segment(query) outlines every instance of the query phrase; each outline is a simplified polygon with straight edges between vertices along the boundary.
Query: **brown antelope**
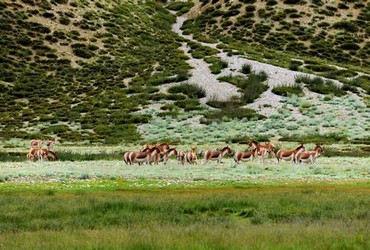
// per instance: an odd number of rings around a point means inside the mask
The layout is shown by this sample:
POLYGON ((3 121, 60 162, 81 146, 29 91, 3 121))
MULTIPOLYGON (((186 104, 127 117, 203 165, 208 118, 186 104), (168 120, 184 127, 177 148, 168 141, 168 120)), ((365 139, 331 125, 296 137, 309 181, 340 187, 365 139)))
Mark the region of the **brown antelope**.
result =
POLYGON ((284 160, 289 161, 296 162, 296 158, 297 154, 303 151, 305 151, 305 148, 302 143, 301 145, 296 148, 297 149, 289 150, 279 150, 276 155, 276 157, 278 161, 279 164, 280 160, 284 160))
POLYGON ((161 154, 162 153, 163 153, 169 150, 170 149, 170 145, 166 142, 164 143, 162 143, 159 145, 157 147, 161 154))
POLYGON ((210 150, 206 150, 204 153, 204 157, 205 161, 204 164, 206 164, 209 160, 216 161, 218 162, 216 163, 221 163, 221 159, 223 158, 225 154, 227 154, 231 155, 232 152, 231 149, 227 146, 223 148, 223 149, 215 151, 210 150))
POLYGON ((179 153, 178 151, 178 154, 177 158, 179 162, 180 160, 180 162, 183 166, 186 160, 186 152, 182 151, 180 151, 179 153))
POLYGON ((32 149, 28 152, 27 157, 27 159, 33 161, 34 159, 43 160, 47 160, 51 159, 55 160, 59 160, 58 156, 52 151, 47 149, 32 149))
POLYGON ((314 151, 305 151, 301 152, 296 155, 296 162, 299 163, 311 163, 313 164, 318 157, 323 153, 323 149, 321 145, 316 144, 316 146, 314 149, 314 151))
POLYGON ((39 140, 32 139, 30 143, 31 145, 31 149, 34 149, 41 148, 44 141, 44 138, 42 138, 39 140))
POLYGON ((57 138, 55 135, 54 137, 50 139, 47 143, 47 149, 52 151, 55 145, 57 138))
POLYGON ((240 164, 240 161, 245 161, 243 162, 250 161, 254 160, 254 159, 256 155, 257 148, 256 148, 249 152, 238 152, 234 154, 234 159, 237 164, 240 164))
POLYGON ((127 165, 131 165, 131 162, 129 156, 132 151, 129 151, 125 152, 123 156, 124 160, 124 161, 127 165))
POLYGON ((151 149, 155 147, 155 145, 151 144, 144 144, 141 150, 139 151, 142 152, 146 152, 146 151, 151 149))
POLYGON ((177 152, 176 148, 171 148, 169 149, 164 153, 160 155, 161 160, 160 158, 160 160, 164 162, 164 164, 166 164, 170 156, 174 155, 177 159, 178 154, 178 150, 177 152))
POLYGON ((180 161, 180 162, 183 166, 186 162, 190 164, 197 164, 197 159, 196 148, 192 148, 190 152, 186 152, 182 151, 178 152, 178 156, 177 157, 178 161, 180 161))
POLYGON ((153 163, 158 164, 161 159, 161 158, 163 154, 157 146, 150 145, 146 148, 142 149, 141 153, 142 152, 150 152, 150 163, 155 162, 153 163))
POLYGON ((187 152, 185 156, 186 160, 189 164, 197 164, 196 160, 197 162, 197 159, 196 148, 192 148, 190 152, 187 152))
POLYGON ((263 163, 266 157, 267 158, 269 154, 269 153, 273 152, 274 154, 275 146, 270 142, 266 142, 265 145, 260 145, 257 141, 253 140, 251 140, 248 144, 252 149, 252 150, 256 149, 254 158, 255 157, 258 157, 263 163))
POLYGON ((140 165, 144 162, 151 165, 153 161, 155 155, 159 155, 160 152, 159 152, 158 148, 154 147, 150 149, 148 149, 144 152, 138 151, 133 151, 128 154, 128 162, 131 164, 136 162, 140 165))
POLYGON ((167 143, 161 143, 161 144, 157 146, 152 144, 144 144, 143 149, 142 147, 141 152, 145 152, 146 150, 151 149, 155 147, 157 147, 160 152, 163 153, 170 149, 170 145, 167 143))

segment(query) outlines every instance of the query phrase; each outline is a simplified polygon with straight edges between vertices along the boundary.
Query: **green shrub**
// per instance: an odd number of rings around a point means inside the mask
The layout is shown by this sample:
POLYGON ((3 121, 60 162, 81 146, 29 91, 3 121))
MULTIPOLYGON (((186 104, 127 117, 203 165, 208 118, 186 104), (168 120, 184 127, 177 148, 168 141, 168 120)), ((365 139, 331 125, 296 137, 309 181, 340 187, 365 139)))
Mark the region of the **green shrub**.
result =
POLYGON ((267 80, 268 77, 266 73, 262 71, 263 72, 249 74, 247 78, 246 77, 238 76, 234 77, 230 76, 226 76, 218 78, 220 80, 228 82, 235 85, 241 89, 242 91, 241 103, 253 103, 255 99, 257 99, 262 93, 268 89, 268 86, 264 83, 263 82, 267 80))
POLYGON ((72 44, 71 46, 74 54, 79 57, 88 59, 94 56, 95 56, 95 54, 87 45, 83 44, 72 44))
POLYGON ((306 84, 307 88, 314 92, 316 92, 322 94, 333 94, 337 96, 341 96, 346 94, 346 92, 336 85, 332 81, 326 80, 321 79, 323 78, 317 77, 311 78, 308 76, 303 75, 305 76, 300 76, 296 77, 296 82, 298 83, 302 83, 306 84))
POLYGON ((317 143, 326 145, 329 144, 334 144, 340 142, 348 142, 348 138, 344 135, 339 133, 332 133, 324 134, 315 133, 311 134, 306 134, 304 135, 300 134, 296 134, 288 136, 284 136, 279 139, 279 141, 287 141, 303 143, 317 143))
POLYGON ((346 81, 346 85, 347 84, 351 86, 360 87, 366 91, 368 95, 369 93, 370 95, 370 77, 365 75, 361 75, 363 76, 359 76, 350 80, 346 81))
POLYGON ((247 74, 251 73, 252 69, 252 65, 248 64, 243 64, 241 70, 241 72, 247 75, 247 74))
POLYGON ((354 23, 350 21, 341 21, 334 23, 332 26, 333 28, 338 29, 342 29, 349 32, 357 32, 358 30, 358 28, 355 23, 354 23))
POLYGON ((232 101, 228 101, 224 102, 214 100, 209 103, 211 106, 212 104, 220 108, 220 110, 207 112, 204 116, 204 119, 201 119, 201 123, 205 124, 209 124, 213 122, 220 122, 225 117, 235 119, 263 119, 266 117, 264 116, 259 114, 254 111, 255 110, 240 107, 240 103, 232 101))
POLYGON ((167 9, 175 11, 181 11, 179 12, 183 13, 183 9, 189 9, 194 6, 194 3, 190 1, 186 2, 179 1, 175 1, 170 3, 166 6, 167 9))
POLYGON ((293 94, 298 96, 302 96, 303 94, 303 92, 301 84, 295 83, 297 84, 287 85, 280 85, 273 88, 272 91, 275 94, 283 96, 288 96, 293 94))
POLYGON ((65 16, 62 16, 59 18, 59 22, 64 25, 69 25, 70 23, 70 19, 69 18, 65 16))
POLYGON ((180 108, 184 109, 184 111, 199 110, 200 108, 201 110, 199 101, 195 99, 184 99, 186 100, 182 100, 174 102, 174 106, 175 105, 180 108))
POLYGON ((222 71, 221 70, 228 67, 228 63, 224 61, 219 58, 215 57, 211 57, 214 59, 211 59, 205 60, 209 63, 211 63, 210 69, 213 74, 218 74, 222 71))
POLYGON ((174 94, 176 94, 181 93, 186 95, 190 98, 202 98, 206 96, 205 90, 202 88, 196 85, 188 84, 181 84, 179 85, 173 86, 168 89, 168 92, 174 94))

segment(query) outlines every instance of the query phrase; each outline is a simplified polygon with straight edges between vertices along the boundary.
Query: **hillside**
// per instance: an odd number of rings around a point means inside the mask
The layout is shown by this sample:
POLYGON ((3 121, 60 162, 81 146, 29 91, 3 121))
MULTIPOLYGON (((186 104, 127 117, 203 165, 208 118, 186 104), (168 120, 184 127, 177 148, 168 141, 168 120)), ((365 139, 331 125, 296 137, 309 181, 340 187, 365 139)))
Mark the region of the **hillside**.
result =
MULTIPOLYGON (((369 26, 370 16, 370 4, 365 1, 354 1, 290 0, 279 1, 271 0, 266 1, 258 0, 201 0, 196 2, 196 8, 188 15, 191 19, 186 22, 183 28, 188 33, 192 33, 197 40, 212 41, 222 41, 228 44, 230 49, 236 48, 240 51, 244 51, 270 59, 278 59, 273 55, 268 55, 277 51, 288 53, 290 57, 318 58, 337 65, 355 66, 369 73, 370 59, 370 30, 369 26)), ((321 72, 329 72, 334 70, 329 67, 317 67, 313 65, 306 65, 306 69, 321 72)))
POLYGON ((368 142, 370 137, 369 96, 370 91, 368 21, 369 5, 348 1, 331 9, 327 3, 290 3, 270 1, 204 1, 163 3, 154 1, 135 3, 129 1, 41 0, 11 0, 0 3, 0 64, 0 100, 1 104, 0 138, 7 140, 14 138, 26 139, 48 137, 57 134, 63 141, 116 144, 123 142, 152 141, 165 140, 189 143, 240 142, 251 137, 309 141, 318 138, 322 141, 368 142), (316 50, 312 44, 319 42, 328 44, 316 50), (344 41, 353 45, 354 51, 343 45, 344 41), (332 24, 346 20, 343 26, 332 24), (245 25, 246 18, 254 24, 245 25), (326 78, 315 78, 317 74, 326 78), (306 36, 298 33, 303 30, 306 36))
POLYGON ((37 0, 21 0, 0 2, 0 28, 1 32, 0 61, 1 116, 0 120, 1 128, 0 136, 4 138, 29 138, 58 133, 66 140, 83 140, 98 141, 105 138, 112 142, 139 139, 135 124, 145 122, 149 117, 131 114, 153 98, 166 99, 166 95, 157 95, 156 81, 160 82, 170 76, 186 79, 189 66, 183 61, 184 56, 178 49, 177 37, 169 31, 175 18, 159 4, 153 1, 148 1, 143 4, 136 4, 126 1, 79 1, 57 0, 53 1, 37 0))

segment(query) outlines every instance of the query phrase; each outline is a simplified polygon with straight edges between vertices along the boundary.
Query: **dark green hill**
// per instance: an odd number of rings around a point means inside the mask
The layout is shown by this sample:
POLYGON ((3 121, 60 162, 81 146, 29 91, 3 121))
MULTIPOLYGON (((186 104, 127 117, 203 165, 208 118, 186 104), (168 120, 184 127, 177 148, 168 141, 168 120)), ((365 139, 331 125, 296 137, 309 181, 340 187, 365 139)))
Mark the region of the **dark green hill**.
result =
POLYGON ((155 85, 165 82, 170 76, 173 81, 186 79, 189 66, 184 61, 185 56, 178 50, 180 38, 170 30, 175 18, 156 1, 145 1, 141 4, 135 4, 129 1, 45 0, 11 0, 0 3, 0 97, 1 109, 0 124, 0 137, 5 138, 19 137, 24 138, 38 137, 44 135, 61 134, 65 140, 82 140, 115 142, 135 140, 141 136, 136 131, 135 124, 146 122, 150 117, 131 114, 150 99, 167 99, 166 95, 157 93, 155 85))
MULTIPOLYGON (((308 59, 315 59, 334 64, 357 68, 357 70, 369 72, 370 64, 370 5, 367 1, 353 0, 330 1, 316 0, 286 0, 282 1, 268 0, 240 0, 236 1, 226 0, 200 0, 199 4, 191 14, 189 19, 183 26, 185 33, 192 33, 197 40, 216 42, 221 41, 229 46, 224 49, 243 51, 253 58, 271 59, 270 63, 284 65, 284 58, 288 53, 288 58, 297 57, 308 59), (284 52, 277 55, 278 52, 284 52)), ((313 65, 307 69, 319 72, 327 69, 313 65)))

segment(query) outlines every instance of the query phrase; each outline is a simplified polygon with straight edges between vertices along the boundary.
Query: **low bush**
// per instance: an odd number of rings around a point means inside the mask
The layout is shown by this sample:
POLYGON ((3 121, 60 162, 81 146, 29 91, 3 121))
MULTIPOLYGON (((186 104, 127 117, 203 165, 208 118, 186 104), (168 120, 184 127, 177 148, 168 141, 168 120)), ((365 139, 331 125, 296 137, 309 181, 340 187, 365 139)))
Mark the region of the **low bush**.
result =
POLYGON ((306 84, 307 88, 314 92, 316 92, 322 94, 333 94, 337 96, 342 96, 346 94, 347 93, 333 82, 328 80, 324 80, 323 78, 317 77, 313 77, 313 78, 303 75, 305 76, 297 76, 295 81, 297 82, 295 83, 302 83, 306 84))
POLYGON ((205 90, 202 88, 196 85, 190 84, 181 84, 179 85, 173 86, 168 89, 168 92, 174 94, 182 93, 182 94, 186 95, 190 98, 202 98, 206 96, 205 90))
POLYGON ((279 95, 284 96, 288 96, 293 94, 299 96, 305 95, 303 93, 303 92, 301 84, 295 83, 296 84, 288 85, 282 85, 274 87, 272 90, 273 93, 279 95))
POLYGON ((217 101, 213 101, 208 103, 208 104, 213 105, 220 107, 220 110, 212 111, 211 111, 204 115, 204 119, 201 119, 201 123, 205 124, 209 124, 213 122, 220 122, 225 117, 235 119, 244 119, 242 118, 251 119, 263 119, 266 117, 255 112, 253 109, 242 108, 240 107, 240 103, 228 101, 226 102, 217 101))
POLYGON ((247 75, 248 74, 252 72, 252 65, 248 64, 243 64, 241 70, 241 72, 247 75))
POLYGON ((340 142, 347 142, 349 141, 347 137, 347 136, 344 135, 339 133, 335 133, 323 134, 316 133, 312 134, 307 134, 303 135, 301 134, 297 134, 286 136, 281 137, 278 141, 286 141, 304 143, 308 143, 329 144, 334 144, 340 142))
POLYGON ((349 32, 357 32, 358 30, 358 28, 356 24, 350 21, 341 21, 334 23, 332 26, 333 28, 338 29, 342 29, 349 32))
POLYGON ((197 110, 201 109, 199 101, 195 99, 187 99, 183 100, 174 102, 174 106, 175 105, 180 108, 181 108, 185 111, 197 110))

